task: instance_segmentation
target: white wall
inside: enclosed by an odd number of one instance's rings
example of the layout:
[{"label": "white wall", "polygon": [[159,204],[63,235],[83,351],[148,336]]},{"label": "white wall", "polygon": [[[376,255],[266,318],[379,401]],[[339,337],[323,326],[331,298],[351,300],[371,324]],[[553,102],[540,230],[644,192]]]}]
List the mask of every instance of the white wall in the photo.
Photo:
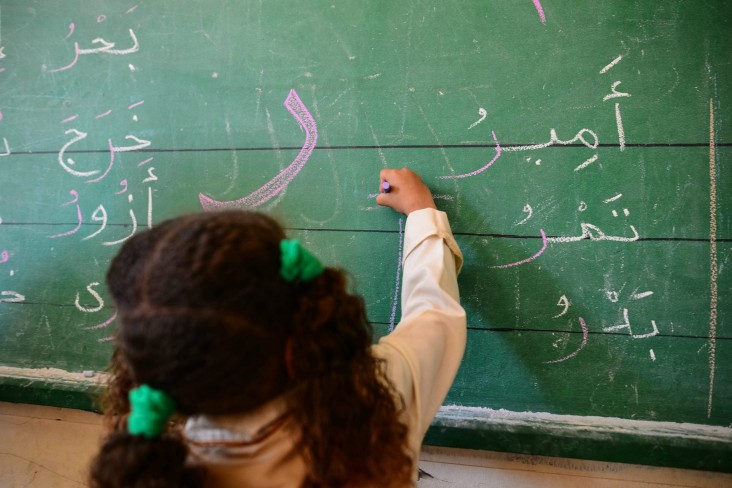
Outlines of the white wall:
[{"label": "white wall", "polygon": [[[422,456],[421,468],[432,477],[419,481],[419,488],[440,488],[447,487],[470,488],[639,488],[672,487],[716,488],[732,487],[732,475],[696,471],[658,468],[621,464],[487,452],[425,447]],[[0,403],[0,488],[26,487],[31,488],[76,488],[86,486],[86,474],[88,463],[96,451],[102,432],[100,416],[88,412],[30,405]]]}]

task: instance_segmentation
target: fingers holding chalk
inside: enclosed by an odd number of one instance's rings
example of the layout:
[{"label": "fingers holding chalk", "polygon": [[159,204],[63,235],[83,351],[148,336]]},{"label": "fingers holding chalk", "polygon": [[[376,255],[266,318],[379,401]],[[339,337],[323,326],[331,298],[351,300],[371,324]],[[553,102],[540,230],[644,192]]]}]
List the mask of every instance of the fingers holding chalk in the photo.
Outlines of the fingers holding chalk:
[{"label": "fingers holding chalk", "polygon": [[388,203],[393,197],[392,193],[393,188],[390,182],[386,180],[383,174],[381,176],[380,183],[379,192],[376,196],[376,204],[383,206],[392,206]]},{"label": "fingers holding chalk", "polygon": [[380,173],[380,191],[376,198],[377,204],[390,207],[396,211],[407,215],[413,211],[428,207],[436,208],[429,189],[422,181],[418,174],[406,168],[401,169],[383,169]]}]

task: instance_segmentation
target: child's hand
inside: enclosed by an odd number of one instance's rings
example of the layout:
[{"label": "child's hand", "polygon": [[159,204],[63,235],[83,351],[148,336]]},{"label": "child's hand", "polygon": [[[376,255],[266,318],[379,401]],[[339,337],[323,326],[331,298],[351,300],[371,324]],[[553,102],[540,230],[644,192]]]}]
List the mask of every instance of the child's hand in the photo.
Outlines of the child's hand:
[{"label": "child's hand", "polygon": [[[406,168],[401,169],[385,169],[380,172],[380,192],[376,198],[377,204],[390,207],[396,211],[407,215],[416,210],[427,208],[436,208],[433,198],[429,189],[422,181],[420,177],[414,172]],[[384,182],[388,182],[390,186],[390,193],[385,193],[382,186]]]}]

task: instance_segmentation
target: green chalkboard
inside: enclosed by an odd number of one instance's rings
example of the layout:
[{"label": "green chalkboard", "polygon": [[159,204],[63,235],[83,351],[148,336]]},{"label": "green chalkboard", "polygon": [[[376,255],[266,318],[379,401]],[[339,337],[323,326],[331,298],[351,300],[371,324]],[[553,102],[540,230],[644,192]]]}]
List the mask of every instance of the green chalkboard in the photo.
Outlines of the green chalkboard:
[{"label": "green chalkboard", "polygon": [[324,1],[0,1],[0,399],[93,408],[87,396],[94,383],[83,371],[103,371],[110,355],[116,313],[102,282],[110,259],[127,237],[170,217],[227,205],[269,211],[328,263],[349,268],[379,335],[398,322],[399,256],[404,218],[375,204],[380,168],[407,166],[421,173],[450,219],[466,258],[459,284],[470,327],[464,364],[427,440],[437,444],[732,471],[732,132],[732,3],[725,1],[520,0]]}]

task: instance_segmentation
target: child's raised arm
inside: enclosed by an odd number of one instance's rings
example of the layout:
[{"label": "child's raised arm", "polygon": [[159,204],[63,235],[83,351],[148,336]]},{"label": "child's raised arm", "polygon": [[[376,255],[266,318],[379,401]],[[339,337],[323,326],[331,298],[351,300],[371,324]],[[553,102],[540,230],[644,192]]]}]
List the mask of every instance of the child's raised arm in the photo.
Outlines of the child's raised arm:
[{"label": "child's raised arm", "polygon": [[407,169],[381,171],[381,181],[389,181],[390,191],[378,194],[377,203],[408,215],[404,234],[402,296],[402,318],[394,331],[379,342],[376,351],[387,362],[387,373],[403,397],[413,437],[413,444],[416,449],[449,390],[460,364],[466,343],[466,317],[459,298],[457,275],[462,264],[462,255],[454,239],[446,213],[437,210],[430,191],[417,174]]}]

